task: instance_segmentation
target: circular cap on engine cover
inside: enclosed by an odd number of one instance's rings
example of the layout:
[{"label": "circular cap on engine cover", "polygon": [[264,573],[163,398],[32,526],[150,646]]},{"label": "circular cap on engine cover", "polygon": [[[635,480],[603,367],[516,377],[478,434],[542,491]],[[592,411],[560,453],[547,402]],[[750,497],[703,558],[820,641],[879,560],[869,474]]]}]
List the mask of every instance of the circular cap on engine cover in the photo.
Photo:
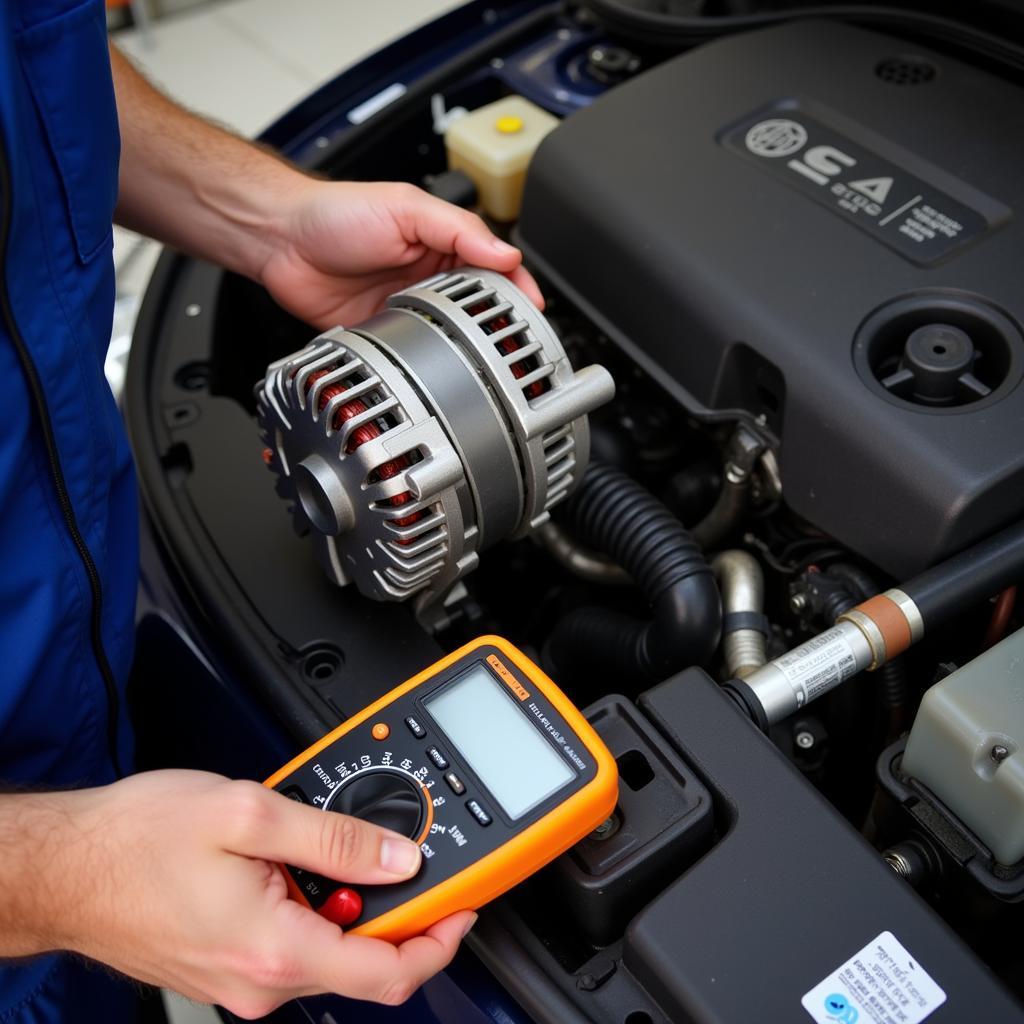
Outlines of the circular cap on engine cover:
[{"label": "circular cap on engine cover", "polygon": [[922,400],[941,401],[951,400],[956,396],[961,375],[970,370],[975,356],[974,345],[966,332],[952,325],[936,323],[922,326],[912,331],[906,341],[902,361],[903,366],[913,374],[913,393]]},{"label": "circular cap on engine cover", "polygon": [[935,288],[895,297],[875,309],[859,326],[854,337],[853,356],[857,372],[872,391],[905,408],[929,414],[956,414],[980,410],[1005,398],[1024,378],[1024,335],[1019,324],[983,296],[946,288]]}]

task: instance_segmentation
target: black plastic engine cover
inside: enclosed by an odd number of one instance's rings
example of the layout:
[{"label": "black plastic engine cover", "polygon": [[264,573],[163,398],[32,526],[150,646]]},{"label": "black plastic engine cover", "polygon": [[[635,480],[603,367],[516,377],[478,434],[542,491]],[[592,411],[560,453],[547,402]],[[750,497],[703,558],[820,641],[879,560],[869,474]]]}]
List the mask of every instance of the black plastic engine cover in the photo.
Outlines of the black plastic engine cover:
[{"label": "black plastic engine cover", "polygon": [[[1024,346],[1019,325],[1024,316],[1024,227],[1014,212],[1024,204],[1024,91],[991,75],[891,38],[835,23],[807,21],[733,37],[700,47],[641,76],[569,118],[544,141],[530,168],[519,237],[533,265],[694,414],[715,417],[738,412],[761,418],[778,437],[785,497],[794,510],[897,577],[912,573],[1024,513]],[[900,359],[908,335],[929,323],[948,327],[917,340],[917,378],[909,380]],[[976,352],[963,363],[962,336],[948,326],[965,332]],[[879,381],[897,373],[891,394]]]}]

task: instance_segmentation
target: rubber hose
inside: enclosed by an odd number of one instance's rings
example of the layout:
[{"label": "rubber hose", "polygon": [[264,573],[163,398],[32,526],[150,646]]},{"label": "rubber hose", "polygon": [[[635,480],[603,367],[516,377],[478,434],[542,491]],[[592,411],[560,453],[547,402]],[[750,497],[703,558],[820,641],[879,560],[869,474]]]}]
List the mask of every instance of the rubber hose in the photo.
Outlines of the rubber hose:
[{"label": "rubber hose", "polygon": [[914,601],[921,615],[926,633],[940,626],[961,612],[980,604],[1012,585],[1024,582],[1024,522],[1019,522],[972,546],[920,574],[899,588]]},{"label": "rubber hose", "polygon": [[717,647],[721,628],[721,601],[711,570],[692,536],[660,501],[619,469],[593,461],[565,511],[565,520],[573,535],[613,558],[630,575],[651,605],[652,619],[644,622],[604,608],[579,608],[557,623],[545,650],[557,673],[571,673],[574,668],[586,667],[658,681],[683,668],[707,662]]}]

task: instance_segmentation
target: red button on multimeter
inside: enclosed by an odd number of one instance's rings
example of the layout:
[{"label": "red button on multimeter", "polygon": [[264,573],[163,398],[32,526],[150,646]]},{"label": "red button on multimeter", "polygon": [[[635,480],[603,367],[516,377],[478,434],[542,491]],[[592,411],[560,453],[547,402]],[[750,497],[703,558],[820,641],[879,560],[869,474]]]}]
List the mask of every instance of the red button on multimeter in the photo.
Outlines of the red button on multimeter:
[{"label": "red button on multimeter", "polygon": [[479,638],[410,679],[340,726],[268,779],[266,784],[324,809],[358,816],[403,834],[420,845],[424,859],[417,875],[404,883],[363,887],[361,895],[341,883],[285,867],[291,895],[339,924],[354,924],[352,931],[397,942],[418,934],[455,910],[476,909],[524,879],[593,830],[610,815],[617,797],[617,770],[613,758],[585,718],[542,671],[507,641],[492,636]]}]

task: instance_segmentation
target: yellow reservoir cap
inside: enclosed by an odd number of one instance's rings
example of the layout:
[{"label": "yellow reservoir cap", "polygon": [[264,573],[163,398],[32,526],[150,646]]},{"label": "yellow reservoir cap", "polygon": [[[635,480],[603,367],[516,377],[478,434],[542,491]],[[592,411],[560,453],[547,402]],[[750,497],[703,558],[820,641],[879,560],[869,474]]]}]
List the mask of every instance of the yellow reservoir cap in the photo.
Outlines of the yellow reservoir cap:
[{"label": "yellow reservoir cap", "polygon": [[524,122],[521,117],[513,115],[507,115],[499,118],[494,124],[500,134],[515,134],[521,132],[524,127]]}]

